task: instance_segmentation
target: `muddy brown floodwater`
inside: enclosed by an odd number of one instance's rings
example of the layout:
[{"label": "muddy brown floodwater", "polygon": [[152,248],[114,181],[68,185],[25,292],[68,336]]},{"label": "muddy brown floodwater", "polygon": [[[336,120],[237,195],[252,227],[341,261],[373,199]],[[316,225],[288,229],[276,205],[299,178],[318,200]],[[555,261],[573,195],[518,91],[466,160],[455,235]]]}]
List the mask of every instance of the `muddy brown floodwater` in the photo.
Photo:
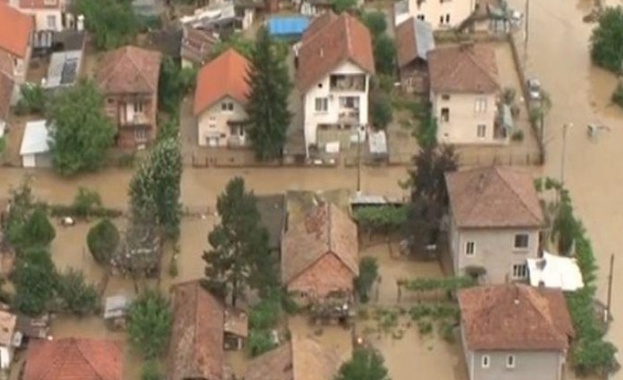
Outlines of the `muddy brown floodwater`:
[{"label": "muddy brown floodwater", "polygon": [[[620,200],[623,180],[623,150],[620,145],[623,140],[623,111],[610,103],[610,96],[616,84],[616,76],[591,66],[588,49],[590,33],[595,24],[582,23],[582,17],[591,9],[592,0],[549,0],[530,2],[530,35],[528,49],[528,74],[539,78],[552,97],[553,107],[546,120],[548,161],[544,169],[545,175],[560,178],[563,165],[563,124],[574,123],[567,131],[564,179],[573,199],[576,212],[581,217],[591,239],[600,268],[598,283],[598,295],[602,300],[606,300],[608,269],[610,254],[616,255],[613,277],[612,311],[614,318],[608,336],[619,348],[623,349],[623,293],[615,290],[623,288],[623,233],[623,204]],[[610,127],[611,131],[602,133],[594,142],[587,138],[587,123],[598,123]],[[525,0],[509,0],[510,6],[524,10]],[[607,5],[623,5],[622,0],[606,0]],[[612,378],[618,380],[623,379],[623,372],[619,371]]]}]

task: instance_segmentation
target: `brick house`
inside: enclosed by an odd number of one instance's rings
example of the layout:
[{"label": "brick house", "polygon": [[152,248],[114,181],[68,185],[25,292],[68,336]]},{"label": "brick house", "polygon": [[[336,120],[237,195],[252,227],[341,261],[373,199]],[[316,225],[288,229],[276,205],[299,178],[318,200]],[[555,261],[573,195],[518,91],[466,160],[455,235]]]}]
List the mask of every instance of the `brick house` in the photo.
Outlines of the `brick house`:
[{"label": "brick house", "polygon": [[397,60],[401,85],[403,90],[409,93],[425,94],[428,92],[429,84],[427,58],[428,52],[434,49],[435,45],[432,28],[430,24],[424,21],[411,17],[396,27],[395,33],[396,37],[397,56]]},{"label": "brick house", "polygon": [[470,380],[561,380],[564,376],[564,365],[570,340],[575,335],[564,294],[559,290],[536,288],[521,284],[504,284],[476,287],[459,291],[458,297],[461,313],[461,338]]},{"label": "brick house", "polygon": [[351,296],[353,291],[353,280],[359,275],[358,258],[358,246],[357,227],[347,214],[331,203],[322,203],[312,208],[300,221],[292,222],[286,222],[286,229],[282,242],[281,262],[282,276],[282,282],[298,304],[310,304],[335,296]]},{"label": "brick house", "polygon": [[95,79],[105,99],[105,112],[114,121],[118,128],[116,139],[117,145],[123,148],[136,148],[147,144],[155,139],[157,130],[158,87],[161,59],[161,53],[132,46],[126,46],[106,53],[101,59],[95,75]]},{"label": "brick house", "polygon": [[66,338],[55,340],[39,340],[31,342],[26,357],[22,380],[39,380],[43,379],[50,380],[79,379],[123,380],[123,367],[124,359],[122,342],[110,340]]},{"label": "brick house", "polygon": [[32,51],[31,40],[35,27],[34,18],[19,11],[0,1],[0,72],[9,79],[13,81],[13,90],[11,96],[11,104],[15,104],[19,97],[19,87],[25,82]]}]

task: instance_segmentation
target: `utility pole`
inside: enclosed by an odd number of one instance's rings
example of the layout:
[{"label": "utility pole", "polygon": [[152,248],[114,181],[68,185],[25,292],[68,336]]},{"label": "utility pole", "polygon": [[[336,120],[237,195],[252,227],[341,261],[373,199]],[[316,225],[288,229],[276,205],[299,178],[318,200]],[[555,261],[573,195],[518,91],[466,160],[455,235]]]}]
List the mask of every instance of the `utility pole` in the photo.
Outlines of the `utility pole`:
[{"label": "utility pole", "polygon": [[614,254],[611,254],[610,260],[610,264],[608,280],[607,297],[606,314],[605,318],[606,322],[611,318],[611,302],[612,290],[613,276]]},{"label": "utility pole", "polygon": [[357,160],[357,193],[359,194],[361,191],[361,132],[362,126],[360,126],[357,130],[358,143]]}]

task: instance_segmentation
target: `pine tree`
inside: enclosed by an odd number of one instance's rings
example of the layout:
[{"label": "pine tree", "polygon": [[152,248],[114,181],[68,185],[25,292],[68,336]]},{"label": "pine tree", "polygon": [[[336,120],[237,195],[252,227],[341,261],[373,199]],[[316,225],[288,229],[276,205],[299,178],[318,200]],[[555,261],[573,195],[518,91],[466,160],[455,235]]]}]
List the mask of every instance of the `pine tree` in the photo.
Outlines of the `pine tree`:
[{"label": "pine tree", "polygon": [[286,140],[286,132],[289,126],[292,115],[288,109],[288,99],[292,86],[290,81],[287,67],[275,44],[264,27],[259,32],[251,57],[251,68],[248,74],[248,83],[250,87],[250,92],[247,107],[247,113],[249,117],[249,133],[257,158],[263,160],[269,160],[281,157]]},{"label": "pine tree", "polygon": [[218,197],[217,208],[221,221],[207,236],[212,250],[205,251],[202,257],[206,264],[205,273],[206,278],[204,285],[211,291],[224,299],[230,294],[234,307],[238,298],[243,295],[248,286],[264,292],[269,287],[274,286],[276,280],[273,263],[270,253],[267,230],[260,225],[260,216],[256,206],[257,200],[253,193],[246,191],[243,178],[236,177],[227,184],[225,192]]}]

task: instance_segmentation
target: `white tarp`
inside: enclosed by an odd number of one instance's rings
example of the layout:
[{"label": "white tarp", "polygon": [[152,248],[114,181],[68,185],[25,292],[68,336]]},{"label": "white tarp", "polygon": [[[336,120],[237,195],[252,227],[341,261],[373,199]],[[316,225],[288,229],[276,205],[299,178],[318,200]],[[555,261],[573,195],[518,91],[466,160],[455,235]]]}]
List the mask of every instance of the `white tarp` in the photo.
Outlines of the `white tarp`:
[{"label": "white tarp", "polygon": [[584,286],[581,273],[575,259],[566,257],[557,256],[544,252],[543,257],[538,259],[527,259],[530,281],[531,286],[537,287],[540,285],[549,288],[556,288],[565,291],[576,291]]}]

